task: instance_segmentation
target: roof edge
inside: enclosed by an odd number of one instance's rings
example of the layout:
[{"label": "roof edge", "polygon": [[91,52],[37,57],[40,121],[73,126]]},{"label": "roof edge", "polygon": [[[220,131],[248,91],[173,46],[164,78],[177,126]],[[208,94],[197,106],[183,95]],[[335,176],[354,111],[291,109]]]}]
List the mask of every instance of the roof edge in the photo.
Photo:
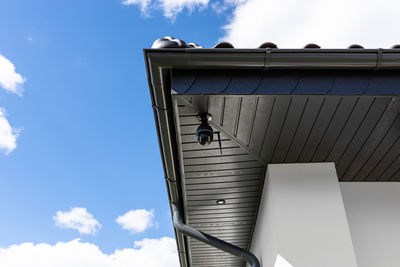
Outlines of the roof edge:
[{"label": "roof edge", "polygon": [[210,49],[168,48],[162,49],[144,49],[144,52],[150,64],[155,67],[189,69],[200,69],[204,68],[213,69],[233,68],[242,69],[368,69],[372,70],[387,69],[400,69],[400,51],[397,49],[273,49],[269,48],[261,49],[234,49],[230,48]]}]

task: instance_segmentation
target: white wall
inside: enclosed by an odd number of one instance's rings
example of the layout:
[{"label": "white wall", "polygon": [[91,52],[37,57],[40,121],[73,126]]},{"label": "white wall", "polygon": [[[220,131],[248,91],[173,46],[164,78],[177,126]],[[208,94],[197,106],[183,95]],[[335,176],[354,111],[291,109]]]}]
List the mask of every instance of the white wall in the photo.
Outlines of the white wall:
[{"label": "white wall", "polygon": [[349,225],[358,264],[361,267],[400,267],[400,183],[351,183],[347,182],[345,183],[340,183],[341,190]]},{"label": "white wall", "polygon": [[334,165],[333,163],[304,163],[300,164],[269,164],[261,202],[252,243],[251,250],[259,259],[263,267],[278,267],[276,260],[279,255],[284,258],[279,260],[279,266],[308,267],[356,267],[357,265],[340,189]]}]

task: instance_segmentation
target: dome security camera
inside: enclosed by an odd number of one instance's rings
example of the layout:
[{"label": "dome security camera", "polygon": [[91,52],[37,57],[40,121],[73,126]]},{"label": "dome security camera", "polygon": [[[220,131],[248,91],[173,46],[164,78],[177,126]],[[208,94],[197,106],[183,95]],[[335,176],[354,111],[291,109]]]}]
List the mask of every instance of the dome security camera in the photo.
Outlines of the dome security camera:
[{"label": "dome security camera", "polygon": [[202,114],[197,115],[197,120],[201,122],[200,126],[197,128],[196,133],[196,139],[200,145],[205,146],[210,144],[213,140],[214,132],[212,128],[209,124],[209,121],[211,121],[212,117],[210,114],[206,113],[202,113]]}]

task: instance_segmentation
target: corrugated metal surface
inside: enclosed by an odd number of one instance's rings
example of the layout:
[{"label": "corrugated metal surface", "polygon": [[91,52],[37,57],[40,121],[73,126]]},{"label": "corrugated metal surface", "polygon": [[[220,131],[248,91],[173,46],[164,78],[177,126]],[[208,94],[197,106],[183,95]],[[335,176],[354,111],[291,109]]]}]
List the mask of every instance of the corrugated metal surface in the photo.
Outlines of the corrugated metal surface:
[{"label": "corrugated metal surface", "polygon": [[[342,95],[248,95],[244,96],[224,95],[174,95],[175,115],[179,134],[178,139],[182,167],[184,203],[187,223],[194,227],[239,246],[248,249],[257,210],[267,163],[318,162],[335,162],[340,181],[400,181],[400,96]],[[189,248],[191,266],[243,266],[243,262],[234,257],[189,238]],[[220,155],[217,141],[205,147],[198,144],[195,139],[195,132],[198,126],[196,115],[200,112],[207,111],[213,115],[213,129],[221,132],[223,154]],[[226,199],[226,205],[216,205],[216,199]],[[355,84],[365,84],[354,80]],[[193,85],[194,81],[185,83]],[[370,80],[367,87],[371,88]],[[213,82],[206,85],[212,86]]]}]

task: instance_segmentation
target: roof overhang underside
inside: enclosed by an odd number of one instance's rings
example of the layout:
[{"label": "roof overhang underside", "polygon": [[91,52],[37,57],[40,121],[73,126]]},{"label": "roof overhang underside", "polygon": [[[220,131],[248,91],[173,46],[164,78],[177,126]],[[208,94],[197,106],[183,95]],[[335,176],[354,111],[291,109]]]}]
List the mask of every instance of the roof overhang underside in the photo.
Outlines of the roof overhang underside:
[{"label": "roof overhang underside", "polygon": [[[347,61],[350,67],[346,68],[337,66],[321,67],[321,60],[314,66],[306,59],[307,67],[277,67],[265,68],[265,64],[257,68],[248,63],[234,64],[221,63],[219,68],[217,62],[207,67],[181,64],[173,65],[180,58],[172,56],[177,51],[171,52],[170,64],[161,50],[148,50],[147,62],[163,161],[167,179],[174,182],[167,185],[171,202],[179,201],[183,207],[186,222],[193,227],[249,250],[265,173],[268,163],[319,162],[335,162],[340,181],[400,181],[400,76],[397,68],[377,69],[372,64],[369,68]],[[243,262],[227,254],[177,233],[178,246],[181,253],[181,266],[244,266]],[[213,115],[211,126],[220,133],[222,142],[222,155],[217,141],[208,146],[200,146],[195,139],[195,133],[198,126],[196,115],[202,112],[207,112]],[[247,53],[248,61],[256,61],[257,53]],[[153,51],[159,57],[157,65],[150,61]],[[226,199],[226,205],[216,205],[216,199]],[[325,57],[332,61],[334,57],[329,52]],[[208,57],[204,53],[201,61]],[[290,52],[285,57],[290,60]],[[220,54],[213,51],[210,55]]]}]

